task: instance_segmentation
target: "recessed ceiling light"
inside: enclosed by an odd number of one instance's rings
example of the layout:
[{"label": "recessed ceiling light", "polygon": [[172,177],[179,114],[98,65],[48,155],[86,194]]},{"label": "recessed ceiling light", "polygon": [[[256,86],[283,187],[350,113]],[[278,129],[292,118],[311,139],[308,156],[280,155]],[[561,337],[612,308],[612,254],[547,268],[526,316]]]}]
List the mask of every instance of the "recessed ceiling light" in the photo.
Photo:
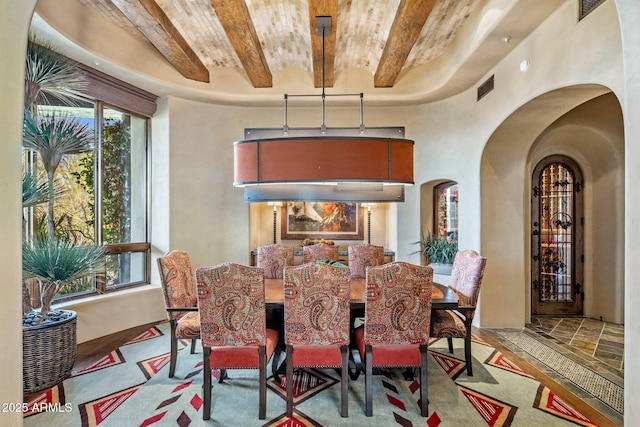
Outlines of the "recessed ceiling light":
[{"label": "recessed ceiling light", "polygon": [[504,36],[502,39],[503,42],[506,43],[510,43],[510,42],[512,38],[511,36]]},{"label": "recessed ceiling light", "polygon": [[520,69],[522,72],[526,72],[528,70],[530,63],[531,62],[527,59],[524,59],[520,64]]}]

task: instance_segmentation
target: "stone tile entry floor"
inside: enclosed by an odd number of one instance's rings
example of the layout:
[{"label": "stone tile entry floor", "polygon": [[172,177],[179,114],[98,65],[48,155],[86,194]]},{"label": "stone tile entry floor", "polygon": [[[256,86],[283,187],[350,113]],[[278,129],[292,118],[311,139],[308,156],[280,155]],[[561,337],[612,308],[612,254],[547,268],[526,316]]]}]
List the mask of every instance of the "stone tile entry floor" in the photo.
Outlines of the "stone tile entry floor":
[{"label": "stone tile entry floor", "polygon": [[565,317],[533,316],[530,323],[523,330],[509,329],[482,329],[516,354],[529,362],[541,371],[616,423],[623,424],[624,358],[624,325],[617,324],[583,317]]}]

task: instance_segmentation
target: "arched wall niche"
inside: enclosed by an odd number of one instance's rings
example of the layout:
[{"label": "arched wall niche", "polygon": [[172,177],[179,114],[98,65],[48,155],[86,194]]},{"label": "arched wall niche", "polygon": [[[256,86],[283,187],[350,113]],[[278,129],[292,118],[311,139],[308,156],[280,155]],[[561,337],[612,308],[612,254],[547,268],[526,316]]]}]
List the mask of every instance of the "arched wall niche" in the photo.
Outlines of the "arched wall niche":
[{"label": "arched wall niche", "polygon": [[[530,185],[534,159],[538,160],[550,154],[570,154],[561,150],[561,144],[548,142],[543,144],[544,137],[550,133],[563,122],[558,120],[579,106],[602,95],[610,93],[609,89],[600,85],[579,85],[557,89],[538,96],[520,107],[498,126],[486,144],[481,161],[481,252],[489,260],[483,281],[481,304],[478,315],[478,325],[485,327],[523,327],[530,317],[530,230]],[[569,119],[588,128],[589,116],[596,111],[579,110],[575,117],[568,115]],[[607,150],[609,158],[624,158],[620,150]],[[574,155],[586,174],[590,168],[581,162],[579,156]],[[602,132],[616,126],[603,124],[597,128]],[[509,302],[511,309],[505,312],[503,305],[505,301]],[[611,116],[607,122],[616,120]],[[618,125],[622,126],[620,117]]]},{"label": "arched wall niche", "polygon": [[[453,179],[446,179],[431,180],[420,185],[420,240],[424,239],[430,234],[434,233],[435,194],[435,189],[440,185],[446,183],[458,183]],[[434,281],[443,284],[448,284],[450,277],[448,274],[436,274],[434,276]],[[424,255],[420,254],[420,265],[426,265],[427,261]],[[421,251],[422,247],[417,241],[415,247],[415,251]]]},{"label": "arched wall niche", "polygon": [[435,200],[434,191],[439,185],[447,183],[456,184],[458,183],[453,179],[439,179],[435,180],[432,180],[422,184],[420,187],[420,226],[421,238],[426,237],[429,233],[434,234],[434,216]]}]

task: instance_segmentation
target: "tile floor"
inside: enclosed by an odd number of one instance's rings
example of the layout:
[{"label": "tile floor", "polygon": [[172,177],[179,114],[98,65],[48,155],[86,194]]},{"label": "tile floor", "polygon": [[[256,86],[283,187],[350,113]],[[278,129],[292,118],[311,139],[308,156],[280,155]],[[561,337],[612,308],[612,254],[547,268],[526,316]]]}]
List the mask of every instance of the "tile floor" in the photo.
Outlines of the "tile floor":
[{"label": "tile floor", "polygon": [[[559,317],[537,316],[521,331],[575,362],[588,368],[620,387],[624,388],[624,325],[610,323],[583,317]],[[530,355],[525,351],[502,337],[499,329],[489,330],[483,329],[502,344],[527,361],[546,375],[607,417],[617,425],[623,425],[623,414],[613,409],[596,398],[587,391],[573,383],[560,372],[555,371]]]},{"label": "tile floor", "polygon": [[624,326],[588,318],[574,317],[565,318],[559,317],[541,317],[532,317],[532,322],[526,327],[544,336],[549,336],[560,344],[579,351],[614,368],[622,373],[624,369]]}]

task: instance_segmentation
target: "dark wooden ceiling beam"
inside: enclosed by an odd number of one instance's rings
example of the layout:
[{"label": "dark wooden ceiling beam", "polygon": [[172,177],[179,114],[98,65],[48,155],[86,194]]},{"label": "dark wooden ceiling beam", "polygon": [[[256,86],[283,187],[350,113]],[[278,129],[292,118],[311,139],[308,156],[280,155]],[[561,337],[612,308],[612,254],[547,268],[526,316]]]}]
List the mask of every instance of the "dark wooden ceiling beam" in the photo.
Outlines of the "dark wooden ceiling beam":
[{"label": "dark wooden ceiling beam", "polygon": [[374,78],[374,87],[392,87],[396,81],[409,54],[420,34],[428,17],[433,9],[436,0],[401,0],[379,63]]},{"label": "dark wooden ceiling beam", "polygon": [[209,71],[183,37],[174,26],[155,0],[112,0],[112,2],[151,43],[170,63],[178,71],[186,78],[202,82],[209,82]]},{"label": "dark wooden ceiling beam", "polygon": [[259,88],[272,87],[272,77],[252,20],[245,2],[245,0],[209,0],[246,72],[250,80],[255,88]]},{"label": "dark wooden ceiling beam", "polygon": [[316,35],[316,16],[331,16],[331,35],[325,36],[324,45],[325,60],[324,63],[324,79],[326,87],[333,87],[335,71],[336,37],[337,29],[337,0],[309,0],[309,6],[310,28],[312,48],[314,84],[316,88],[322,87],[323,74],[322,71],[322,59],[323,43],[322,36]]}]

